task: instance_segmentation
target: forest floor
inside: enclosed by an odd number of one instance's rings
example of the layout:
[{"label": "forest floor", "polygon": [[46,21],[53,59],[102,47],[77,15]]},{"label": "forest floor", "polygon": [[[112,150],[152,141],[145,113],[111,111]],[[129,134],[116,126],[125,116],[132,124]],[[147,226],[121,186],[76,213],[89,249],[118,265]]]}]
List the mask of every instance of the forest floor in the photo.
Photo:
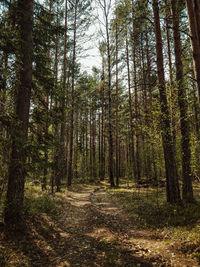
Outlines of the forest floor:
[{"label": "forest floor", "polygon": [[[72,267],[79,266],[83,267],[110,266],[200,266],[190,253],[186,253],[180,247],[179,241],[168,239],[165,237],[170,235],[170,230],[156,229],[149,228],[139,217],[124,208],[122,199],[125,192],[112,190],[107,190],[105,184],[95,185],[76,186],[63,193],[57,193],[53,200],[56,204],[55,209],[50,206],[50,201],[42,199],[42,206],[46,205],[52,212],[50,215],[44,212],[36,215],[28,216],[26,222],[26,229],[23,235],[7,238],[2,231],[0,242],[0,266],[17,266],[21,267],[25,266],[52,267]],[[31,189],[30,195],[34,195],[36,189]],[[148,197],[149,192],[145,192],[145,198]],[[133,199],[133,195],[131,191],[131,196]]]}]

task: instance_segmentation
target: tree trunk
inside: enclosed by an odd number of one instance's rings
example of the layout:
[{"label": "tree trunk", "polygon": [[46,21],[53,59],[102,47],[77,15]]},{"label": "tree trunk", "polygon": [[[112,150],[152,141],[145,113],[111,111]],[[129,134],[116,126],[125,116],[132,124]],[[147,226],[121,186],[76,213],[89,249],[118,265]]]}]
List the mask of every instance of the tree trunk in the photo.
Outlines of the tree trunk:
[{"label": "tree trunk", "polygon": [[178,0],[171,0],[172,12],[173,30],[174,42],[175,56],[176,72],[176,76],[178,91],[178,100],[180,111],[180,120],[181,128],[182,142],[181,140],[182,146],[182,167],[183,189],[182,196],[185,201],[192,201],[193,199],[192,178],[190,162],[191,161],[190,138],[190,131],[187,110],[188,108],[186,90],[184,84],[183,66],[182,62],[181,53],[182,49],[179,28],[179,19]]},{"label": "tree trunk", "polygon": [[92,117],[92,157],[93,167],[92,165],[93,171],[93,178],[95,182],[96,180],[97,175],[96,168],[96,117],[95,112],[93,112]]},{"label": "tree trunk", "polygon": [[116,127],[116,134],[115,132],[116,138],[116,185],[119,186],[119,171],[120,167],[119,156],[119,92],[118,69],[118,33],[118,25],[116,21],[115,28],[115,40],[116,46],[115,50],[116,72],[116,109],[115,113]]},{"label": "tree trunk", "polygon": [[193,57],[193,62],[195,77],[197,84],[197,92],[199,104],[200,102],[200,38],[199,34],[200,32],[199,11],[199,6],[198,1],[192,0],[186,0],[186,4],[188,16],[190,33],[191,38],[191,42]]},{"label": "tree trunk", "polygon": [[137,179],[137,173],[135,163],[135,157],[134,140],[134,134],[133,121],[133,117],[132,100],[131,88],[130,75],[130,69],[129,56],[129,52],[127,32],[126,33],[126,60],[127,66],[128,84],[128,91],[129,109],[129,116],[130,134],[130,157],[131,173],[134,173],[135,178]]},{"label": "tree trunk", "polygon": [[75,1],[74,14],[74,24],[73,45],[73,49],[72,68],[72,81],[71,100],[70,121],[70,138],[69,143],[70,141],[69,156],[68,175],[68,187],[70,187],[72,182],[73,170],[72,172],[73,156],[73,143],[74,125],[74,111],[75,93],[75,69],[76,51],[76,34],[77,28],[76,30],[77,24],[77,16],[78,0]]},{"label": "tree trunk", "polygon": [[110,44],[109,29],[108,20],[108,16],[107,12],[105,12],[106,22],[106,29],[107,47],[107,55],[108,73],[108,123],[109,141],[109,176],[111,188],[115,186],[113,172],[113,138],[112,131],[113,133],[112,120],[112,97],[111,78],[111,61]]},{"label": "tree trunk", "polygon": [[61,102],[62,116],[61,126],[60,137],[60,141],[61,145],[60,150],[60,178],[61,180],[66,178],[67,171],[66,154],[66,147],[67,149],[66,140],[66,104],[67,86],[67,53],[67,34],[68,26],[67,28],[68,10],[68,0],[65,0],[65,24],[64,43],[64,49],[63,68],[63,81],[62,98]]},{"label": "tree trunk", "polygon": [[[58,31],[56,32],[55,49],[55,60],[54,64],[55,80],[55,101],[54,105],[55,111],[55,117],[56,115],[54,126],[54,137],[56,141],[56,145],[54,148],[54,156],[53,154],[54,167],[52,175],[52,194],[53,192],[54,181],[55,181],[56,189],[57,192],[60,192],[60,188],[61,180],[60,182],[59,159],[59,146],[58,148],[59,140],[59,131],[58,114],[58,106],[59,104],[57,99],[58,89],[58,47],[59,40]],[[57,16],[57,21],[56,23],[58,28],[58,14]],[[58,10],[58,5],[57,7],[57,12]]]},{"label": "tree trunk", "polygon": [[[46,190],[47,186],[47,182],[48,168],[48,148],[46,148],[44,154],[44,158],[45,164],[43,168],[43,172],[42,185],[42,190]],[[47,117],[46,122],[44,128],[44,132],[46,140],[48,139],[49,123],[49,88],[45,88],[46,92],[46,96],[44,100],[45,102]],[[51,67],[50,60],[50,51],[51,53],[50,47],[51,43],[50,38],[49,36],[48,50],[47,53],[47,57],[49,62],[48,65],[48,66],[49,71]],[[52,5],[52,0],[50,0],[49,3],[49,12],[51,15]]]},{"label": "tree trunk", "polygon": [[167,201],[171,203],[176,203],[180,202],[180,194],[176,167],[174,153],[173,142],[171,133],[170,120],[170,115],[167,100],[165,84],[164,70],[163,53],[163,47],[162,43],[160,23],[159,8],[157,0],[153,0],[152,3],[153,7],[154,19],[155,34],[156,40],[157,67],[158,73],[158,83],[160,95],[161,117],[162,137],[164,154],[165,162],[166,177],[167,181],[166,189],[167,193]]},{"label": "tree trunk", "polygon": [[144,111],[143,109],[144,115],[144,124],[143,137],[144,141],[143,144],[144,150],[143,148],[144,154],[143,152],[144,164],[144,171],[148,181],[151,179],[151,166],[150,151],[151,153],[149,130],[149,118],[148,113],[149,115],[148,107],[147,88],[147,79],[148,77],[145,68],[145,59],[143,45],[143,33],[141,33],[141,57],[142,78],[143,82],[142,90],[143,92],[143,103]]},{"label": "tree trunk", "polygon": [[78,178],[78,143],[79,137],[78,139],[79,135],[79,120],[78,122],[79,118],[79,113],[77,108],[75,115],[75,140],[74,155],[74,165],[73,163],[74,177],[77,178]]},{"label": "tree trunk", "polygon": [[[172,135],[173,139],[174,147],[176,147],[176,120],[175,115],[176,113],[175,108],[176,100],[174,88],[173,75],[172,63],[171,52],[170,38],[169,21],[169,16],[170,10],[168,9],[167,8],[165,17],[166,21],[166,29],[167,45],[168,63],[169,67],[169,71],[170,87],[170,109],[171,117],[172,131]],[[165,0],[165,4],[167,7],[167,0]]]},{"label": "tree trunk", "polygon": [[137,182],[140,182],[141,177],[140,162],[139,142],[139,134],[138,115],[138,90],[137,79],[136,60],[136,53],[135,36],[135,32],[134,13],[134,5],[133,0],[132,1],[132,31],[133,29],[132,38],[132,47],[133,65],[133,76],[135,95],[135,124],[136,142],[136,178]]},{"label": "tree trunk", "polygon": [[105,177],[105,161],[104,144],[104,112],[104,104],[105,106],[104,99],[104,88],[105,84],[104,69],[104,60],[102,63],[102,72],[101,85],[100,89],[101,99],[101,153],[100,170],[100,180],[103,181]]},{"label": "tree trunk", "polygon": [[149,103],[149,107],[148,118],[151,134],[150,140],[151,144],[151,151],[152,157],[151,155],[153,167],[154,172],[153,179],[154,184],[157,183],[157,178],[158,180],[157,173],[156,154],[156,153],[154,145],[154,140],[152,134],[153,133],[154,133],[153,115],[152,111],[153,107],[152,100],[152,87],[150,78],[151,68],[151,64],[149,52],[149,48],[148,33],[148,27],[146,30],[146,49],[147,67],[147,76],[149,87],[148,85]]},{"label": "tree trunk", "polygon": [[86,170],[86,176],[87,178],[89,174],[88,165],[88,159],[89,155],[88,150],[88,114],[86,110],[86,117],[85,128],[86,126],[85,133],[86,131],[85,136],[85,145],[86,143],[85,147],[86,146],[85,152],[85,156],[86,160],[85,158]]},{"label": "tree trunk", "polygon": [[19,85],[16,91],[17,95],[16,100],[16,109],[15,113],[17,122],[12,133],[12,147],[8,177],[8,184],[5,209],[4,214],[4,220],[8,228],[9,227],[17,227],[21,222],[23,211],[24,188],[26,172],[26,154],[25,150],[28,133],[29,114],[32,82],[32,66],[33,44],[32,34],[33,30],[33,0],[18,0],[18,13],[19,41],[19,52],[17,58],[19,69]]}]

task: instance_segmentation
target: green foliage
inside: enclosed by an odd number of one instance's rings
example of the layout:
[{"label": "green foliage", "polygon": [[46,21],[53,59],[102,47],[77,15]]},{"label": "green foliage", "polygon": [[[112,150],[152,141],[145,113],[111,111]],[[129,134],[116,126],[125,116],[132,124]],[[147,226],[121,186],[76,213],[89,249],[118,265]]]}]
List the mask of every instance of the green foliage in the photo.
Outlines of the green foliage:
[{"label": "green foliage", "polygon": [[52,217],[54,217],[58,216],[58,210],[56,206],[56,204],[53,197],[48,193],[47,192],[43,193],[42,191],[41,193],[39,188],[35,186],[30,186],[26,192],[24,200],[24,210],[25,214],[30,215],[35,215],[43,213],[45,213]]},{"label": "green foliage", "polygon": [[194,256],[197,260],[200,265],[200,253],[195,253]]},{"label": "green foliage", "polygon": [[166,202],[164,189],[160,188],[159,189],[145,188],[138,189],[134,188],[126,189],[122,188],[109,191],[116,199],[116,200],[122,204],[124,208],[128,210],[135,220],[139,221],[144,228],[149,228],[149,227],[154,229],[167,227],[190,226],[196,223],[196,222],[200,217],[200,204],[199,200],[194,203],[186,204],[178,206],[171,205]]},{"label": "green foliage", "polygon": [[200,264],[200,228],[199,224],[200,218],[200,210],[199,187],[195,187],[195,196],[198,201],[189,204],[173,205],[166,203],[164,190],[160,188],[156,189],[148,188],[150,189],[142,188],[136,189],[134,185],[131,187],[121,187],[117,189],[108,190],[114,200],[118,203],[127,211],[132,218],[133,222],[141,228],[153,230],[155,235],[159,235],[159,238],[163,238],[163,242],[171,244],[182,253],[192,255]]}]

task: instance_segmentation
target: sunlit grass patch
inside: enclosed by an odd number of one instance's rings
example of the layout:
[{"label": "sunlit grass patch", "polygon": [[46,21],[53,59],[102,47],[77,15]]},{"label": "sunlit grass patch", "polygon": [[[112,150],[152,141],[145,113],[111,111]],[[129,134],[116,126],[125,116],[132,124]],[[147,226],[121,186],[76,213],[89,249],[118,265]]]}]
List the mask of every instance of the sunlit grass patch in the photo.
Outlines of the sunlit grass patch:
[{"label": "sunlit grass patch", "polygon": [[165,192],[164,188],[133,188],[128,188],[108,189],[108,191],[114,199],[116,201],[124,207],[130,214],[133,218],[137,219],[137,222],[141,224],[141,226],[155,229],[158,228],[162,228],[168,226],[182,226],[194,224],[200,217],[200,203],[198,200],[194,203],[181,205],[181,206],[170,205],[170,204],[166,202]]},{"label": "sunlit grass patch", "polygon": [[183,253],[193,254],[200,263],[200,193],[199,186],[197,183],[194,187],[195,203],[184,203],[181,205],[171,205],[166,202],[165,192],[165,188],[141,188],[139,189],[135,187],[129,188],[107,189],[114,201],[120,204],[129,214],[133,220],[133,221],[139,228],[150,229],[156,232],[164,242],[174,246]]},{"label": "sunlit grass patch", "polygon": [[45,213],[55,219],[59,214],[60,211],[61,213],[62,206],[66,201],[66,189],[62,192],[57,193],[53,195],[48,191],[42,191],[40,187],[38,186],[27,185],[26,187],[24,201],[24,210],[25,214],[30,215],[37,215],[43,213]]}]

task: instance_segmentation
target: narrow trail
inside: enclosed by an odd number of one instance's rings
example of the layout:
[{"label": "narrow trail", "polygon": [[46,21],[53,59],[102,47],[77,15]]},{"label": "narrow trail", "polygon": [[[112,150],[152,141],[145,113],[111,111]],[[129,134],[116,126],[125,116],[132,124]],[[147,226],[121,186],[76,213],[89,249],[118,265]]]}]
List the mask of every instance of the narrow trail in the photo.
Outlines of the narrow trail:
[{"label": "narrow trail", "polygon": [[76,190],[68,191],[67,196],[64,196],[65,202],[62,201],[63,211],[59,218],[56,222],[52,220],[45,214],[36,219],[32,223],[31,232],[35,231],[35,237],[32,235],[26,237],[26,242],[21,244],[24,255],[29,258],[30,266],[45,267],[90,267],[101,266],[105,267],[110,266],[118,267],[151,266],[197,266],[193,260],[184,258],[175,251],[175,249],[168,244],[163,243],[159,237],[154,235],[150,230],[141,230],[129,215],[116,204],[105,188],[96,186],[88,186],[86,187],[81,187]]},{"label": "narrow trail", "polygon": [[195,266],[195,262],[190,259],[185,259],[157,237],[153,235],[151,231],[138,229],[137,223],[132,220],[127,213],[114,203],[111,197],[104,188],[87,186],[78,192],[69,192],[67,197],[71,207],[62,218],[62,224],[66,230],[71,236],[68,237],[70,242],[70,247],[66,256],[71,266],[81,266],[85,267],[94,266],[180,266]]}]

